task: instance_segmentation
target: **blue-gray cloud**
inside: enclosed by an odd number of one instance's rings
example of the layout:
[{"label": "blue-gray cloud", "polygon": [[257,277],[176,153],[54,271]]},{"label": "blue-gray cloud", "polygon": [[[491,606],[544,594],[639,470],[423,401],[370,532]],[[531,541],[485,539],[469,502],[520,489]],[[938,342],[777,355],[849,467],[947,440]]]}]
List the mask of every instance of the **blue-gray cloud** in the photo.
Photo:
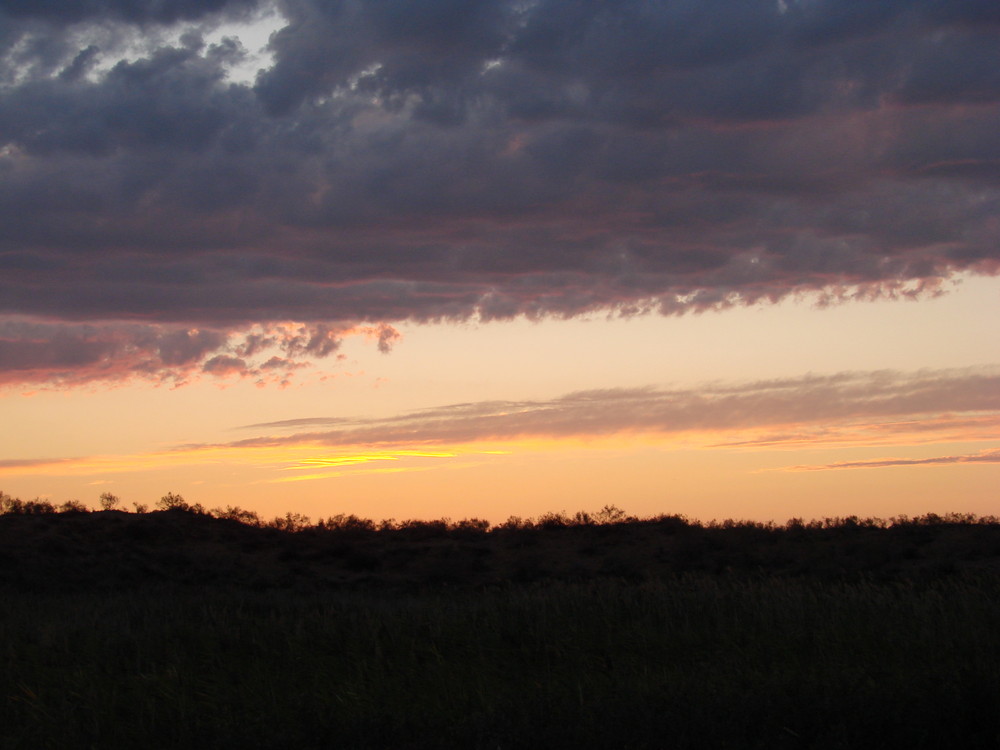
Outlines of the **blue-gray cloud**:
[{"label": "blue-gray cloud", "polygon": [[68,387],[99,381],[115,382],[136,379],[180,385],[201,374],[223,377],[249,377],[261,384],[268,382],[287,383],[291,372],[338,353],[345,336],[360,335],[374,339],[379,350],[386,354],[401,335],[390,325],[355,328],[336,328],[326,324],[280,324],[241,331],[191,328],[181,326],[143,323],[58,323],[21,320],[0,320],[0,386],[36,383]]},{"label": "blue-gray cloud", "polygon": [[[178,1],[118,0],[5,2],[0,9],[0,315],[226,328],[287,319],[336,326],[350,322],[572,315],[595,309],[681,311],[780,298],[791,292],[857,285],[893,290],[965,271],[997,272],[1000,255],[1000,7],[992,0],[916,0],[864,3],[829,0],[703,0],[584,3],[561,0]],[[269,43],[274,62],[250,84],[234,82],[227,73],[248,54],[238,39],[208,40],[213,29],[273,9],[284,21]]]}]

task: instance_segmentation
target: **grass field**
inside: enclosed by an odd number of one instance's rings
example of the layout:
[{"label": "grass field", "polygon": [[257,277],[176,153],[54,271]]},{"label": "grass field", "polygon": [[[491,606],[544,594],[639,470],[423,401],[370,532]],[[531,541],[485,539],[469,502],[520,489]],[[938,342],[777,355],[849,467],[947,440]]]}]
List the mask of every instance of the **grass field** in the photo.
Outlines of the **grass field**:
[{"label": "grass field", "polygon": [[[170,537],[172,523],[202,524],[205,536],[186,530],[219,565],[236,566],[217,546],[215,519],[187,514],[129,514],[123,523],[161,523],[161,533],[141,533],[117,565],[145,566],[149,580],[97,576],[108,540],[97,525],[121,521],[98,513],[35,519],[0,515],[0,541],[13,539],[13,527],[21,525],[20,544],[4,543],[5,582],[0,616],[0,748],[994,748],[1000,746],[1000,577],[994,567],[998,544],[995,523],[914,523],[922,543],[909,558],[934,564],[895,567],[857,541],[866,530],[855,524],[818,526],[810,540],[818,574],[788,563],[781,541],[725,528],[692,530],[699,542],[687,545],[688,569],[637,574],[640,562],[657,556],[643,547],[658,536],[632,528],[632,558],[608,539],[628,529],[523,528],[503,539],[501,532],[482,530],[469,544],[496,545],[489,553],[460,553],[454,560],[486,559],[469,579],[440,575],[440,564],[424,565],[417,552],[408,559],[426,578],[418,583],[401,577],[388,560],[408,543],[430,555],[455,530],[424,528],[394,542],[373,529],[353,538],[367,577],[336,584],[331,573],[310,573],[311,549],[345,541],[307,533],[219,528],[241,547],[264,533],[243,564],[257,555],[266,574],[198,578],[193,552]],[[74,566],[92,576],[68,587],[17,576],[43,565],[39,551],[75,538],[70,526],[92,524],[90,547],[80,540],[47,569],[50,575]],[[874,564],[832,572],[820,546],[828,545]],[[889,528],[878,528],[885,550],[910,550],[914,539],[892,542]],[[548,574],[498,578],[497,571],[523,572],[527,561]],[[581,567],[553,557],[598,558],[583,576]],[[715,564],[750,557],[758,564],[742,569]],[[296,565],[309,582],[305,587],[287,579]],[[177,558],[164,558],[158,544],[179,549]],[[660,528],[661,542],[687,532]],[[716,563],[699,570],[699,548]],[[567,534],[594,535],[577,548]],[[291,568],[274,571],[282,549]],[[618,575],[601,558],[618,560],[623,574]]]}]

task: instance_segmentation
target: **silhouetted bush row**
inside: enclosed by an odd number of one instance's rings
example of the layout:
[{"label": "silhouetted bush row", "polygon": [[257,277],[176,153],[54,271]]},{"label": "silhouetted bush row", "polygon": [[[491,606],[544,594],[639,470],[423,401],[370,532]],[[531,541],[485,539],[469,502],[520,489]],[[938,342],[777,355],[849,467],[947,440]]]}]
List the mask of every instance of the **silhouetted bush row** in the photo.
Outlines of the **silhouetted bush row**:
[{"label": "silhouetted bush row", "polygon": [[[571,516],[563,512],[547,512],[534,519],[511,516],[504,522],[493,525],[482,519],[395,520],[387,519],[376,521],[351,514],[338,514],[313,522],[309,516],[290,512],[267,521],[254,511],[232,506],[207,509],[200,503],[189,503],[179,494],[168,492],[156,502],[155,510],[181,512],[221,519],[257,528],[271,528],[292,533],[333,531],[360,534],[401,531],[411,538],[433,538],[448,535],[467,537],[499,532],[568,529],[580,527],[641,525],[677,529],[718,529],[769,532],[778,531],[796,532],[835,529],[886,529],[896,527],[959,525],[999,525],[1000,518],[993,515],[980,516],[972,513],[929,513],[913,517],[901,515],[888,518],[848,516],[809,520],[793,518],[784,523],[729,519],[703,522],[677,514],[663,514],[642,518],[630,515],[614,505],[607,505],[595,513],[580,511]],[[68,500],[59,505],[40,499],[25,501],[0,492],[0,515],[80,514],[94,512],[79,500]],[[103,493],[99,499],[101,510],[123,512],[120,508],[121,499],[111,493]],[[142,514],[150,512],[147,506],[135,503],[135,513]]]}]

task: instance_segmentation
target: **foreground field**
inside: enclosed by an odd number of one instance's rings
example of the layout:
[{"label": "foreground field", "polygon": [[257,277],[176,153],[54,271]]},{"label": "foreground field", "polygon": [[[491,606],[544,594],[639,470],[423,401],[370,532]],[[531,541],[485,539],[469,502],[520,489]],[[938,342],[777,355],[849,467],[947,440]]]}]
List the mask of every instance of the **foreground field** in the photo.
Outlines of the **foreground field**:
[{"label": "foreground field", "polygon": [[929,519],[893,527],[852,522],[780,529],[733,525],[704,528],[672,521],[599,525],[550,523],[500,529],[419,525],[380,531],[355,526],[294,531],[241,525],[182,511],[147,514],[86,513],[0,516],[0,645],[0,748],[616,748],[996,748],[1000,743],[1000,579],[996,573],[1000,530],[994,522]]},{"label": "foreground field", "polygon": [[296,748],[464,747],[649,748],[858,748],[995,748],[1000,737],[1000,599],[996,580],[951,580],[921,585],[855,583],[838,584],[770,579],[730,581],[698,574],[658,583],[549,584],[475,593],[426,592],[418,595],[155,591],[129,594],[23,595],[7,603],[0,626],[3,655],[0,743],[5,748],[143,747]]}]

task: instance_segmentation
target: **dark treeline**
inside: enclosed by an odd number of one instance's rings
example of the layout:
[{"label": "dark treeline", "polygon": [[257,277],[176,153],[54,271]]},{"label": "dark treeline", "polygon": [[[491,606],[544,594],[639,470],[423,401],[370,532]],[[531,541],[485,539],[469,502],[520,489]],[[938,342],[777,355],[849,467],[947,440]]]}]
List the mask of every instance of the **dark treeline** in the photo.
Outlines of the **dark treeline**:
[{"label": "dark treeline", "polygon": [[[425,535],[442,535],[505,530],[527,530],[616,525],[649,525],[710,529],[805,530],[848,528],[880,528],[918,526],[967,525],[999,525],[998,516],[951,512],[943,514],[929,513],[912,517],[900,515],[889,518],[850,516],[808,520],[793,518],[784,523],[726,519],[704,522],[678,514],[663,514],[642,518],[630,515],[615,505],[606,505],[597,512],[578,511],[572,515],[561,512],[549,512],[534,518],[511,516],[504,522],[492,525],[486,520],[476,518],[453,521],[449,518],[430,520],[411,519],[402,521],[387,519],[377,521],[352,514],[338,514],[313,522],[309,516],[292,512],[267,520],[254,511],[232,506],[207,509],[200,503],[189,503],[179,494],[168,492],[155,503],[154,511],[178,511],[236,522],[247,526],[293,532],[306,531],[378,532],[415,531]],[[69,500],[59,504],[40,499],[25,501],[0,492],[0,515],[78,514],[95,512],[80,500]],[[99,499],[102,511],[126,512],[119,497],[111,493],[103,493]],[[134,503],[134,514],[150,513],[148,505]]]},{"label": "dark treeline", "polygon": [[552,581],[574,583],[611,578],[634,582],[665,580],[682,574],[810,576],[828,580],[902,580],[954,574],[1000,572],[1000,522],[996,517],[950,513],[886,519],[849,517],[806,521],[795,518],[783,524],[728,520],[703,523],[673,514],[638,519],[610,504],[596,513],[548,513],[533,519],[513,517],[495,526],[482,519],[379,521],[342,514],[316,521],[294,512],[266,521],[252,511],[232,507],[207,510],[169,492],[150,511],[140,505],[136,512],[117,510],[117,497],[104,494],[101,511],[91,511],[78,502],[56,506],[43,500],[23,501],[0,493],[0,586],[21,590],[79,590],[126,588],[154,584],[251,589],[298,588],[313,590],[340,588],[484,587]]}]

